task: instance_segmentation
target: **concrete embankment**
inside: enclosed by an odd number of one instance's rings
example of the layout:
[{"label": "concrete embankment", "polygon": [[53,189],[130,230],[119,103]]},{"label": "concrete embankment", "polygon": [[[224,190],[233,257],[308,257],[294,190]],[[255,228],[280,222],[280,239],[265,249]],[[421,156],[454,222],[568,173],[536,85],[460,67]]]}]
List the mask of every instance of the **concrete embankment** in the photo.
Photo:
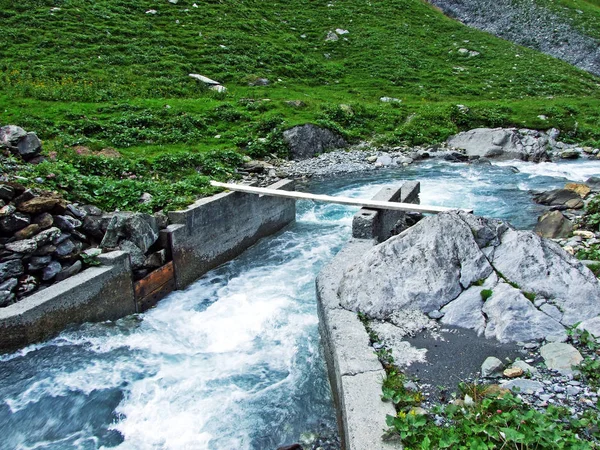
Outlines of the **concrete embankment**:
[{"label": "concrete embankment", "polygon": [[[404,212],[372,210],[363,208],[353,217],[353,237],[331,262],[319,274],[316,281],[319,323],[326,361],[338,418],[338,425],[343,448],[347,450],[388,450],[399,446],[382,441],[382,435],[386,427],[385,416],[395,414],[393,404],[381,402],[381,383],[386,373],[370,345],[369,336],[356,313],[344,309],[340,306],[337,292],[344,270],[374,245],[402,231],[410,220],[410,215]],[[383,188],[373,199],[419,204],[419,183],[407,182],[400,186]]]},{"label": "concrete embankment", "polygon": [[[295,200],[267,197],[233,192],[220,194],[200,200],[184,210],[169,213],[172,224],[160,232],[161,246],[166,249],[169,262],[141,280],[134,282],[129,255],[119,250],[98,256],[102,266],[90,268],[68,279],[55,284],[5,308],[0,308],[0,352],[7,352],[54,335],[69,325],[93,321],[115,320],[130,314],[143,312],[153,306],[162,298],[174,290],[185,288],[205,273],[237,256],[260,239],[278,231],[295,219]],[[270,188],[293,190],[294,181],[282,180]]]}]

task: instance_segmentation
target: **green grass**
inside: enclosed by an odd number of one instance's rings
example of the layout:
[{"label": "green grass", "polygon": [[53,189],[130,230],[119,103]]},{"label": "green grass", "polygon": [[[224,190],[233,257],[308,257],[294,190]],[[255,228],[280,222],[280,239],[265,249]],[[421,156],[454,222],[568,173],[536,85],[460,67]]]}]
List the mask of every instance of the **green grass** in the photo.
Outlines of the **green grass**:
[{"label": "green grass", "polygon": [[[204,1],[196,9],[191,0],[182,0],[176,5],[156,0],[26,0],[19,2],[0,0],[3,40],[0,50],[0,122],[17,124],[39,133],[47,152],[60,152],[79,144],[95,150],[113,146],[126,157],[147,159],[170,153],[233,150],[256,158],[271,154],[286,155],[281,135],[285,128],[310,121],[337,130],[353,142],[364,138],[382,145],[438,143],[458,131],[480,126],[559,127],[565,139],[600,146],[600,79],[557,60],[459,24],[420,0],[359,1],[293,0],[284,3],[253,0]],[[197,72],[226,84],[228,93],[216,95],[187,74]],[[350,31],[336,42],[325,42],[326,33],[339,27]],[[272,80],[269,86],[248,86],[258,76]],[[378,99],[383,96],[400,97],[401,104],[383,104]],[[459,47],[480,52],[476,57],[461,56]],[[296,109],[285,102],[300,99],[306,106]],[[455,105],[467,105],[468,113]],[[544,114],[549,120],[543,121],[536,116]],[[145,12],[151,9],[158,11],[154,16]]]}]

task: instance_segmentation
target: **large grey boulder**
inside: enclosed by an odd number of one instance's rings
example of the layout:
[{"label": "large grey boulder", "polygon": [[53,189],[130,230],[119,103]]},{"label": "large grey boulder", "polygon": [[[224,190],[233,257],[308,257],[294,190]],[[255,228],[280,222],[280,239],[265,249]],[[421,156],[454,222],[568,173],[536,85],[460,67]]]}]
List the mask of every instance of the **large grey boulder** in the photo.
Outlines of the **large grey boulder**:
[{"label": "large grey boulder", "polygon": [[534,195],[534,201],[542,205],[563,207],[566,209],[579,209],[584,207],[584,203],[580,195],[573,191],[565,189],[556,189],[554,190],[548,191]]},{"label": "large grey boulder", "polygon": [[534,232],[540,236],[546,238],[561,238],[570,237],[573,231],[573,223],[559,211],[550,211],[543,214],[538,218],[538,222],[535,227]]},{"label": "large grey boulder", "polygon": [[338,292],[341,306],[348,309],[361,312],[372,318],[389,320],[399,311],[416,308],[424,313],[440,311],[442,323],[473,329],[479,334],[505,342],[549,339],[553,341],[565,339],[565,327],[600,315],[600,283],[590,270],[555,243],[542,238],[530,231],[519,231],[502,221],[483,218],[461,212],[448,212],[425,218],[413,227],[368,251],[361,260],[347,269],[342,278]]},{"label": "large grey boulder", "polygon": [[499,128],[492,129],[488,128],[479,128],[459,133],[453,136],[448,139],[448,145],[451,147],[465,150],[467,155],[505,160],[510,159],[515,159],[531,161],[542,161],[548,159],[547,149],[549,140],[547,135],[533,130],[523,130]]},{"label": "large grey boulder", "polygon": [[119,246],[120,242],[126,240],[131,242],[144,253],[155,243],[159,235],[159,230],[156,218],[151,215],[142,213],[118,212],[111,218],[100,247],[105,248],[115,248]]},{"label": "large grey boulder", "polygon": [[296,126],[283,132],[284,139],[288,145],[290,159],[297,160],[307,159],[326,150],[338,148],[345,148],[348,144],[343,138],[327,129],[310,124]]},{"label": "large grey boulder", "polygon": [[13,153],[17,153],[26,160],[32,159],[41,152],[41,142],[35,133],[26,131],[20,127],[13,125],[8,125],[0,128],[0,145],[9,148]]}]

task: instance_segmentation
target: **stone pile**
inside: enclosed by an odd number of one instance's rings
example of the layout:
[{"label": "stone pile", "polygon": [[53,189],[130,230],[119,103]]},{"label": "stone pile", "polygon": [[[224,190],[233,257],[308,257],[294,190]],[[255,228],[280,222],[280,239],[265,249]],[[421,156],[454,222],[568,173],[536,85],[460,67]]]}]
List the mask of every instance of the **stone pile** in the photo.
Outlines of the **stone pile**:
[{"label": "stone pile", "polygon": [[5,307],[39,290],[77,274],[88,265],[95,265],[94,258],[105,250],[119,249],[130,253],[134,274],[139,278],[143,277],[148,271],[163,265],[167,259],[165,251],[154,247],[158,237],[159,226],[166,227],[167,217],[158,213],[156,217],[137,213],[117,213],[107,214],[93,205],[81,205],[70,203],[54,193],[37,193],[17,183],[5,182],[0,185],[0,307]]}]

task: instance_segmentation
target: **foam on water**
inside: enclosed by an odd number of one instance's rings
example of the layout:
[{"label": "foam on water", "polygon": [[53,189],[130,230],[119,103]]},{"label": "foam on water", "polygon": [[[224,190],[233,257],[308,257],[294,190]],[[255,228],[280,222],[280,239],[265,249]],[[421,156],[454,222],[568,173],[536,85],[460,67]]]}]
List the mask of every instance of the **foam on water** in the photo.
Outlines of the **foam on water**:
[{"label": "foam on water", "polygon": [[[127,317],[116,322],[87,324],[66,331],[56,338],[0,358],[0,449],[95,449],[102,448],[139,449],[269,449],[297,441],[301,432],[335,426],[335,418],[319,342],[313,277],[349,237],[354,208],[305,202],[299,202],[297,222],[276,236],[264,240],[233,261],[213,271],[183,291],[173,293],[144,315]],[[475,209],[477,213],[513,219],[521,226],[530,226],[538,207],[531,202],[530,190],[560,186],[565,181],[559,173],[567,171],[571,179],[589,171],[588,167],[547,168],[518,163],[519,174],[503,164],[492,166],[428,163],[401,169],[340,177],[305,187],[312,192],[369,198],[382,186],[405,179],[422,180],[422,203]]]}]

